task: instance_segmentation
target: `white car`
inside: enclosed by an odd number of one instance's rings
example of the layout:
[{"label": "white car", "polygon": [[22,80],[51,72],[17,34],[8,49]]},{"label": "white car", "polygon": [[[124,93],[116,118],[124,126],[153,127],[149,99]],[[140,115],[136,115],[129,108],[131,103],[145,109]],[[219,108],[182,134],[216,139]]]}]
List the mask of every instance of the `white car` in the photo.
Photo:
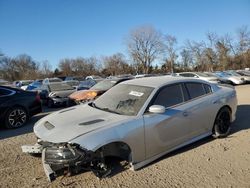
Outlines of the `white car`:
[{"label": "white car", "polygon": [[213,76],[200,72],[180,72],[182,73],[178,73],[176,74],[183,77],[196,78],[207,81],[213,83],[219,83],[220,80],[215,76]]},{"label": "white car", "polygon": [[236,76],[232,74],[230,74],[226,72],[214,72],[214,74],[215,74],[220,78],[223,83],[226,83],[234,85],[240,85],[245,83],[246,82],[244,78],[245,77],[238,76],[238,75]]},{"label": "white car", "polygon": [[244,80],[244,81],[249,83],[250,81],[250,76],[242,75],[238,73],[235,71],[226,71],[226,73],[232,76],[237,77],[243,80]]},{"label": "white car", "polygon": [[128,161],[133,171],[146,165],[164,155],[172,151],[211,135],[215,137],[224,137],[229,134],[231,122],[235,120],[237,104],[236,92],[233,87],[225,86],[221,86],[197,79],[191,79],[180,77],[161,76],[135,79],[123,82],[113,87],[93,102],[86,104],[76,106],[58,111],[43,118],[36,123],[34,127],[34,132],[38,139],[37,145],[27,146],[22,146],[23,152],[32,153],[42,153],[42,158],[44,169],[50,181],[54,179],[58,170],[63,170],[70,173],[79,172],[83,169],[87,169],[91,170],[99,177],[106,177],[111,171],[106,162],[107,157],[114,156],[119,157]]}]

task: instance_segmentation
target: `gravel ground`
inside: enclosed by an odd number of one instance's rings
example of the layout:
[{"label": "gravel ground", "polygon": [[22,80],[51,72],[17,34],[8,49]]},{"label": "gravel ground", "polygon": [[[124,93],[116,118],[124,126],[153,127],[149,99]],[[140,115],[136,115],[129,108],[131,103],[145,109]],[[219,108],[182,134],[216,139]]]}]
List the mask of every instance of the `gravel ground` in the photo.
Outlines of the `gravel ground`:
[{"label": "gravel ground", "polygon": [[135,172],[122,167],[111,177],[99,180],[90,172],[85,172],[71,177],[62,176],[58,177],[54,182],[49,183],[44,173],[40,158],[32,157],[21,152],[20,146],[24,144],[32,144],[36,141],[35,136],[32,132],[32,127],[37,120],[47,114],[48,112],[41,114],[32,118],[28,125],[22,128],[14,130],[8,130],[0,129],[0,187],[138,187],[226,187],[246,187],[250,188],[250,95],[250,85],[236,86],[238,98],[238,103],[237,120],[233,123],[232,134],[228,137],[224,139],[213,139],[210,137],[165,156],[140,170]]}]

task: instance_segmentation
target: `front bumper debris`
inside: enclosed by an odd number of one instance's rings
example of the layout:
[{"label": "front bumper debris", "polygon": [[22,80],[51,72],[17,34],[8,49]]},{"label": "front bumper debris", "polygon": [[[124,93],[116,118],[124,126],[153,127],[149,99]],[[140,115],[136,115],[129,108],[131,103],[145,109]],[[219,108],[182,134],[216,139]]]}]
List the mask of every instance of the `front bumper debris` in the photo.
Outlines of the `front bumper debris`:
[{"label": "front bumper debris", "polygon": [[70,144],[66,143],[62,144],[56,144],[45,142],[40,142],[33,145],[26,145],[22,146],[22,150],[24,153],[37,154],[42,154],[42,164],[46,175],[50,183],[51,182],[56,179],[57,175],[68,174],[66,175],[76,174],[84,170],[91,170],[97,177],[101,178],[105,177],[111,173],[111,169],[105,163],[104,158],[102,152],[95,152],[83,149],[79,147],[79,145]]},{"label": "front bumper debris", "polygon": [[41,154],[43,149],[43,146],[37,143],[34,145],[25,145],[21,146],[21,148],[23,153],[36,154]]},{"label": "front bumper debris", "polygon": [[49,181],[50,182],[51,182],[56,179],[56,173],[54,172],[49,164],[45,163],[45,150],[46,152],[45,148],[42,152],[42,163],[44,170],[45,173]]}]

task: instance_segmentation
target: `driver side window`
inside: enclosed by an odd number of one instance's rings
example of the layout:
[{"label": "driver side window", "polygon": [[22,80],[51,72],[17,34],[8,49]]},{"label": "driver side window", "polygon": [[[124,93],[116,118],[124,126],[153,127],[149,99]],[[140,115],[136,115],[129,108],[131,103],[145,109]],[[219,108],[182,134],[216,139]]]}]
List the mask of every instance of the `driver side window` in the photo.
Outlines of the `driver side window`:
[{"label": "driver side window", "polygon": [[173,106],[181,103],[184,102],[184,95],[183,93],[181,84],[176,84],[168,86],[167,86],[160,90],[160,91],[157,95],[153,103],[153,105],[161,105],[167,108],[171,106]]}]

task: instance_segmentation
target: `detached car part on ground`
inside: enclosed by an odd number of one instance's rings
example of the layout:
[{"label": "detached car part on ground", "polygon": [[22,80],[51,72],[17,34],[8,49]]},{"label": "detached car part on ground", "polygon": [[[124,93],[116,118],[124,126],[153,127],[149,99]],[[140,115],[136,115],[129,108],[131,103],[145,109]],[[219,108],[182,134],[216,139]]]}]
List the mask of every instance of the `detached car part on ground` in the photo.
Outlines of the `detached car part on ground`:
[{"label": "detached car part on ground", "polygon": [[93,102],[64,109],[47,116],[36,123],[34,127],[34,132],[38,139],[37,144],[30,146],[22,146],[23,152],[32,153],[42,153],[43,166],[47,176],[50,181],[56,178],[62,171],[70,173],[77,173],[84,169],[92,170],[99,177],[106,177],[111,171],[106,162],[107,157],[114,156],[127,160],[133,170],[139,169],[162,156],[172,151],[211,135],[217,138],[226,136],[229,134],[231,122],[235,120],[235,116],[237,105],[236,93],[233,87],[225,86],[220,86],[196,79],[190,79],[179,77],[160,76],[162,77],[143,78],[131,80],[118,84],[106,92]]},{"label": "detached car part on ground", "polygon": [[76,89],[69,85],[63,82],[54,82],[56,83],[44,84],[41,87],[41,89],[40,96],[44,103],[48,105],[48,107],[60,106],[64,105],[68,105],[68,96],[74,92],[76,91]]},{"label": "detached car part on ground", "polygon": [[39,95],[35,92],[31,92],[22,90],[20,89],[3,86],[0,86],[0,123],[1,127],[2,125],[6,127],[7,128],[18,128],[22,126],[27,122],[29,118],[36,114],[40,113],[42,111],[40,99]]}]

